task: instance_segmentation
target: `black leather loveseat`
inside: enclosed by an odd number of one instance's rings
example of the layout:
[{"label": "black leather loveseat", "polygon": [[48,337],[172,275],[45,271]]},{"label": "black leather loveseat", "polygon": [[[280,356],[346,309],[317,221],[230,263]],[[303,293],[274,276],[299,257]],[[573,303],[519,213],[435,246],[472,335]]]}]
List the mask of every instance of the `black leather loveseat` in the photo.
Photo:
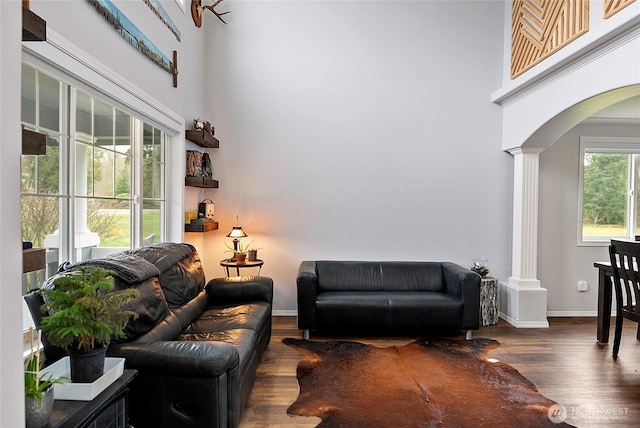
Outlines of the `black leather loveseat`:
[{"label": "black leather loveseat", "polygon": [[[125,331],[127,340],[109,345],[107,356],[126,358],[125,368],[139,370],[130,388],[130,423],[137,428],[145,427],[192,428],[237,427],[254,383],[259,360],[270,340],[272,326],[271,322],[273,283],[268,277],[238,277],[213,279],[206,284],[201,262],[195,248],[188,244],[163,243],[79,263],[86,266],[100,266],[117,271],[116,288],[135,287],[141,294],[132,307],[140,316],[129,323]],[[38,311],[41,299],[38,294],[26,296],[37,325],[40,319]],[[45,350],[48,359],[59,351],[45,342]],[[46,281],[51,283],[55,276]]]},{"label": "black leather loveseat", "polygon": [[404,262],[340,261],[303,261],[299,268],[297,279],[298,327],[304,330],[306,338],[312,330],[330,331],[342,333],[354,331],[374,334],[393,333],[408,334],[462,330],[466,331],[467,339],[471,339],[471,330],[479,329],[480,309],[480,275],[451,262]]}]

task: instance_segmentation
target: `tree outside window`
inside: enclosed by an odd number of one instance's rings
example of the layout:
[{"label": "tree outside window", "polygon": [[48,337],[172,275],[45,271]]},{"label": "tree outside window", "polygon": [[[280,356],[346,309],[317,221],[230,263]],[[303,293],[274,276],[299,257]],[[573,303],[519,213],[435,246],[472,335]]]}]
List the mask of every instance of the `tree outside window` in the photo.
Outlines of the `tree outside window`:
[{"label": "tree outside window", "polygon": [[624,238],[633,239],[638,233],[638,200],[637,196],[638,182],[638,158],[640,154],[640,139],[617,139],[582,137],[581,142],[581,206],[580,243],[607,242],[612,238]]}]

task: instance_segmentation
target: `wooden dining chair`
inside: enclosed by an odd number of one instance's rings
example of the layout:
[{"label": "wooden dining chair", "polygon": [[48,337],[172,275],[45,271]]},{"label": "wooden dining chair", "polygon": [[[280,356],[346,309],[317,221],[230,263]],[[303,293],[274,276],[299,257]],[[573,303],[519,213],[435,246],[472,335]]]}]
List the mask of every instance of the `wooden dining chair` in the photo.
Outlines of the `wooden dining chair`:
[{"label": "wooden dining chair", "polygon": [[640,242],[612,240],[609,247],[610,259],[613,271],[613,279],[616,298],[616,322],[614,339],[613,354],[614,358],[617,357],[621,341],[623,322],[625,318],[639,323],[636,335],[636,339],[640,340],[640,301],[640,273],[638,269],[640,268]]}]

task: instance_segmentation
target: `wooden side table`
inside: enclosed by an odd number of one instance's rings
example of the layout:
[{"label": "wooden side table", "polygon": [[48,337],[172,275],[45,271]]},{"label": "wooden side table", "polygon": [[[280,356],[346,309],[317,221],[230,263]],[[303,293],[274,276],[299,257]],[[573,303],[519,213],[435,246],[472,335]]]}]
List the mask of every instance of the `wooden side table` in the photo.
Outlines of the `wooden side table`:
[{"label": "wooden side table", "polygon": [[480,322],[481,326],[494,325],[498,323],[498,282],[496,278],[490,277],[484,277],[481,279],[480,300]]},{"label": "wooden side table", "polygon": [[137,370],[124,370],[123,375],[115,381],[94,399],[90,401],[60,400],[55,400],[52,414],[46,427],[57,428],[90,428],[99,427],[128,428],[128,387],[130,383],[137,374]]},{"label": "wooden side table", "polygon": [[227,277],[231,276],[230,275],[230,268],[235,268],[237,276],[240,276],[240,269],[258,267],[258,276],[265,261],[259,259],[254,261],[250,261],[248,260],[243,263],[238,263],[234,260],[230,259],[224,259],[219,264],[225,268]]}]

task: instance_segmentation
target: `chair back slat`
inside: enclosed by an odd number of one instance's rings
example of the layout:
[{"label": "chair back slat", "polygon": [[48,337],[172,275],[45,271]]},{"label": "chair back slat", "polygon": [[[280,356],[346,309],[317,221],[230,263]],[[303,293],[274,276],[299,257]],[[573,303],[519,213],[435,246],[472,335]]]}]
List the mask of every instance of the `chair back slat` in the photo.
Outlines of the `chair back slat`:
[{"label": "chair back slat", "polygon": [[639,301],[640,295],[640,242],[611,240],[609,248],[610,258],[614,275],[613,276],[618,311],[625,313],[636,315],[640,318],[640,306],[635,303]]}]

